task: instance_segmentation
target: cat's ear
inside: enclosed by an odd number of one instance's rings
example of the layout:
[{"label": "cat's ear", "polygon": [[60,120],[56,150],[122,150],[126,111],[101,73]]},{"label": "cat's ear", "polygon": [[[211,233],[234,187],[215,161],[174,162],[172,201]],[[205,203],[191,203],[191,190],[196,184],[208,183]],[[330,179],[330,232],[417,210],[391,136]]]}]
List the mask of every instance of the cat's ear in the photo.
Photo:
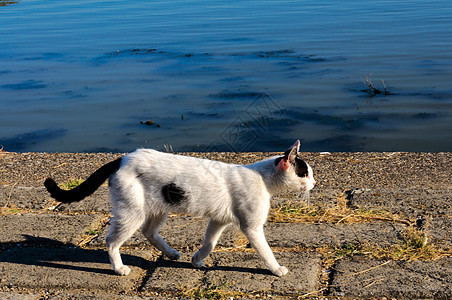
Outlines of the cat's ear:
[{"label": "cat's ear", "polygon": [[289,166],[295,164],[295,159],[298,153],[298,151],[300,146],[300,142],[298,139],[284,154],[283,158],[280,160],[277,166],[277,169],[286,171],[291,167]]},{"label": "cat's ear", "polygon": [[294,150],[296,151],[295,156],[298,154],[301,143],[298,139],[288,150]]}]

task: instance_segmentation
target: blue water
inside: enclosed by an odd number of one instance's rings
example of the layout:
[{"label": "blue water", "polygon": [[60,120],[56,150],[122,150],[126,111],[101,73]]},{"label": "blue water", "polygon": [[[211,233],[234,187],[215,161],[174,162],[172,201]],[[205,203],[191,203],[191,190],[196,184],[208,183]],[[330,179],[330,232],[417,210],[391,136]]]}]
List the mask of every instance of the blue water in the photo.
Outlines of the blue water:
[{"label": "blue water", "polygon": [[[140,147],[179,151],[282,151],[299,138],[305,151],[452,151],[452,1],[384,1],[380,0],[344,1],[113,1],[43,1],[23,0],[15,4],[0,7],[0,144],[8,151],[29,151],[68,152],[101,151],[128,152]],[[366,77],[373,83],[375,90],[370,89]]]}]

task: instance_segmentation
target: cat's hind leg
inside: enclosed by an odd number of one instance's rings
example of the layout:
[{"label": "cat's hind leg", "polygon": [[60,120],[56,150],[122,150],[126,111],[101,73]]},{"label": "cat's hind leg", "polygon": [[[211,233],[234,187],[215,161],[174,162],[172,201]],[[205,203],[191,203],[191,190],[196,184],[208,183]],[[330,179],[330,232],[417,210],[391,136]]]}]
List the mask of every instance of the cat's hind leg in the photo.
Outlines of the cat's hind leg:
[{"label": "cat's hind leg", "polygon": [[199,250],[192,258],[192,266],[199,268],[203,266],[203,259],[209,255],[214,248],[217,243],[219,238],[224,230],[229,224],[226,224],[212,220],[211,219],[207,227],[207,228],[202,247]]},{"label": "cat's hind leg", "polygon": [[110,179],[110,194],[112,203],[114,207],[113,212],[114,216],[110,222],[111,225],[109,233],[106,240],[110,261],[115,272],[120,275],[128,275],[130,272],[130,268],[124,265],[121,258],[119,250],[123,243],[127,240],[138,230],[145,220],[145,216],[143,208],[144,198],[143,192],[140,183],[131,181],[126,184],[114,177]]},{"label": "cat's hind leg", "polygon": [[111,227],[108,235],[106,240],[110,261],[115,272],[120,275],[128,275],[130,272],[130,268],[123,264],[120,254],[119,250],[123,243],[131,237],[136,230],[140,227],[144,220],[144,215],[140,212],[134,213],[131,211],[127,213],[127,216],[119,215],[115,216],[111,221]]},{"label": "cat's hind leg", "polygon": [[166,256],[172,260],[176,260],[180,258],[180,253],[169,246],[162,238],[158,233],[160,228],[165,221],[167,216],[166,212],[165,214],[147,216],[146,220],[142,228],[142,232],[151,243],[158,249],[163,252]]}]

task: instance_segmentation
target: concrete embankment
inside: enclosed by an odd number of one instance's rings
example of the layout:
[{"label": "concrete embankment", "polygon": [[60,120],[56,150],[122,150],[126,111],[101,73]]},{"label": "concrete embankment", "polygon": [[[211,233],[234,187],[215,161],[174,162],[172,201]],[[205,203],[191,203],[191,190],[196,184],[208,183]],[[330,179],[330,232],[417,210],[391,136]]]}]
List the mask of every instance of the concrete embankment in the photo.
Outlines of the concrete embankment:
[{"label": "concrete embankment", "polygon": [[[274,197],[265,231],[268,241],[280,263],[288,267],[289,273],[281,278],[271,275],[236,226],[230,226],[223,234],[216,249],[206,260],[203,269],[191,268],[190,258],[201,245],[207,221],[193,216],[170,215],[161,232],[162,237],[183,256],[177,261],[166,260],[138,231],[122,248],[123,259],[132,269],[130,276],[116,276],[111,269],[105,245],[105,236],[109,232],[110,206],[106,184],[83,202],[62,205],[51,199],[41,184],[49,175],[62,183],[85,178],[103,164],[116,158],[121,154],[90,153],[82,154],[18,153],[0,152],[0,298],[11,299],[92,299],[189,298],[403,298],[425,298],[452,299],[452,208],[451,153],[302,153],[313,168],[317,183],[308,203],[289,191]],[[189,155],[228,162],[249,164],[275,153],[185,153]]]}]

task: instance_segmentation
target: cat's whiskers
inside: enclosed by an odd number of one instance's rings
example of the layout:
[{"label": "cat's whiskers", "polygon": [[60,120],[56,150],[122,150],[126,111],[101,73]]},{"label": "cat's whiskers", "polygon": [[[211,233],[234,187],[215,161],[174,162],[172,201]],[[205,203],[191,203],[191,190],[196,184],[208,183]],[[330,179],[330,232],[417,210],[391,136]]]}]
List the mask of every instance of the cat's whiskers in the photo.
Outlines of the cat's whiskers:
[{"label": "cat's whiskers", "polygon": [[308,207],[309,205],[310,207],[310,191],[306,189],[301,191],[298,197],[302,199],[302,201],[304,201]]}]

